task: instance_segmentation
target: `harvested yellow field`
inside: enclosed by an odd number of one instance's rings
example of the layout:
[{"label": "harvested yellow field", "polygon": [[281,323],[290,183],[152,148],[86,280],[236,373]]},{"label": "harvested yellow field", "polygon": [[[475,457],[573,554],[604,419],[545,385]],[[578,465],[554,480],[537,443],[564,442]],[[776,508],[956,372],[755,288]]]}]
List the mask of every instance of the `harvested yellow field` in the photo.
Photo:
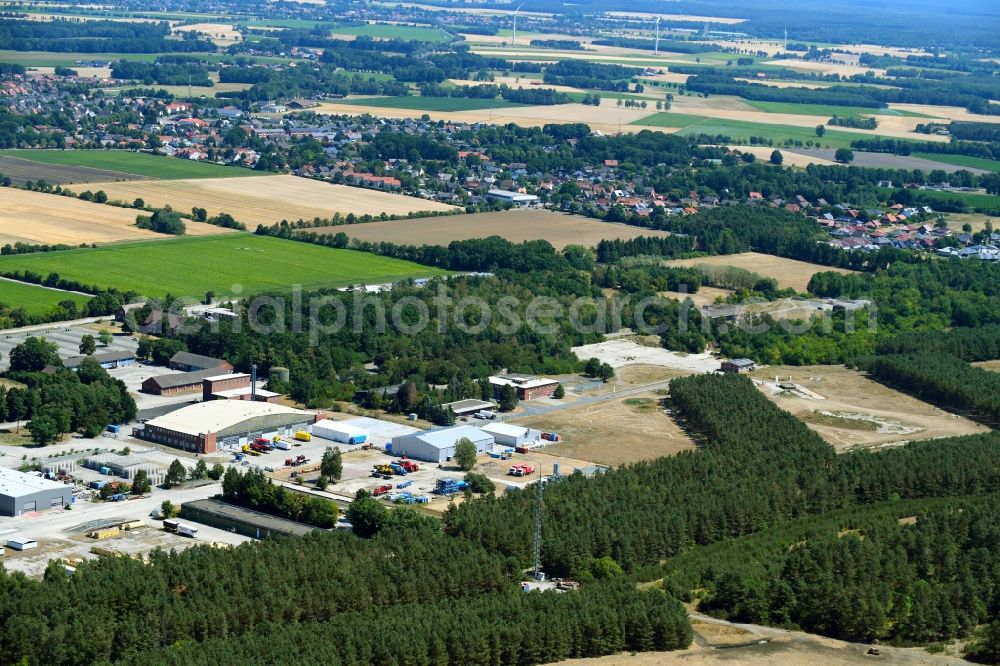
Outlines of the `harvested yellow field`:
[{"label": "harvested yellow field", "polygon": [[666,232],[607,222],[576,215],[564,214],[546,210],[527,209],[401,220],[382,221],[344,226],[314,228],[308,231],[322,234],[344,232],[350,237],[372,242],[388,241],[404,244],[427,244],[447,245],[450,241],[500,236],[512,242],[543,239],[560,249],[571,243],[594,247],[600,240],[629,239],[641,236],[668,236]]},{"label": "harvested yellow field", "polygon": [[[140,229],[135,226],[137,211],[83,201],[75,198],[11,188],[0,188],[0,244],[21,242],[35,244],[59,244],[78,245],[82,243],[106,243],[125,240],[162,239],[164,235]],[[187,226],[189,235],[224,233],[231,231],[210,225],[188,222]]]},{"label": "harvested yellow field", "polygon": [[830,87],[830,84],[817,84],[800,82],[762,79],[737,78],[734,80],[763,85],[776,88],[794,88],[821,89]]},{"label": "harvested yellow field", "polygon": [[598,107],[576,104],[516,107],[452,112],[441,112],[407,109],[382,108],[347,104],[325,103],[311,110],[317,113],[358,115],[365,114],[387,118],[419,118],[425,114],[435,121],[440,120],[461,122],[502,124],[511,123],[526,127],[541,126],[548,123],[587,123],[593,129],[607,133],[621,131],[631,132],[646,129],[664,130],[664,128],[645,128],[628,124],[649,115],[653,112],[646,110],[618,108],[610,103],[606,102]]},{"label": "harvested yellow field", "polygon": [[[73,66],[72,69],[76,71],[79,77],[87,78],[91,77],[98,78],[110,78],[111,74],[111,67],[87,67]],[[54,75],[55,67],[33,67],[28,70],[34,74]]]},{"label": "harvested yellow field", "polygon": [[884,69],[875,68],[858,65],[785,59],[778,58],[764,63],[780,66],[794,71],[817,72],[823,74],[836,74],[844,76],[862,75],[868,71],[874,71],[877,76],[883,77],[887,74]]},{"label": "harvested yellow field", "polygon": [[[890,104],[890,108],[895,109],[920,113],[948,120],[987,123],[1000,123],[1000,116],[994,116],[973,114],[969,112],[964,108],[959,107],[913,104]],[[880,116],[880,121],[884,117]],[[923,122],[927,122],[925,118]]]},{"label": "harvested yellow field", "polygon": [[198,23],[194,24],[173,26],[172,32],[195,32],[205,34],[213,41],[219,44],[229,44],[242,41],[242,34],[236,30],[234,25],[230,24],[214,23]]},{"label": "harvested yellow field", "polygon": [[732,266],[748,270],[763,276],[776,279],[780,288],[793,288],[797,291],[804,292],[811,277],[814,273],[830,271],[846,274],[855,273],[847,269],[828,267],[795,260],[752,252],[731,255],[723,255],[668,261],[669,265],[690,266],[705,264],[719,266]]},{"label": "harvested yellow field", "polygon": [[[783,158],[783,164],[786,166],[795,166],[804,167],[810,164],[831,165],[835,165],[834,161],[793,152],[787,149],[779,148]],[[730,149],[752,154],[759,160],[768,161],[772,153],[775,148],[762,146],[729,146]]]},{"label": "harvested yellow field", "polygon": [[709,16],[682,14],[656,13],[635,12],[606,12],[611,16],[630,18],[653,19],[658,17],[664,20],[671,21],[685,21],[733,25],[745,22],[748,19],[739,18],[713,17]]},{"label": "harvested yellow field", "polygon": [[452,210],[453,207],[437,202],[392,193],[333,184],[289,175],[236,178],[198,179],[158,181],[113,182],[89,185],[93,189],[103,189],[110,198],[131,201],[140,196],[148,205],[159,207],[169,204],[176,210],[188,211],[195,207],[203,207],[212,215],[225,212],[251,228],[259,224],[269,225],[284,220],[294,221],[299,219],[328,218],[337,212],[344,214],[406,214],[410,212]]},{"label": "harvested yellow field", "polygon": [[[512,76],[496,76],[492,82],[497,85],[504,84],[511,88],[530,89],[548,89],[561,92],[572,93],[583,93],[587,95],[588,91],[582,89],[569,86],[557,85],[540,82],[534,79],[529,79]],[[456,85],[473,86],[483,84],[479,81],[460,79],[449,79],[448,81]]]}]

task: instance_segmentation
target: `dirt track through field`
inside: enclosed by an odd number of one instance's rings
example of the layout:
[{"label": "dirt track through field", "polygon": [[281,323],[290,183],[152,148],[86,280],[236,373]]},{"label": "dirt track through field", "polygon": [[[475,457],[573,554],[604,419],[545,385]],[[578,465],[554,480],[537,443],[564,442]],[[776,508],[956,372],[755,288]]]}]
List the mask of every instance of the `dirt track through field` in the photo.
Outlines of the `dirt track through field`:
[{"label": "dirt track through field", "polygon": [[87,167],[49,164],[6,155],[0,155],[0,173],[11,178],[14,183],[22,185],[28,181],[36,182],[43,180],[51,184],[67,185],[115,180],[145,180],[145,177],[117,171]]},{"label": "dirt track through field", "polygon": [[330,218],[335,212],[361,214],[404,214],[414,211],[432,211],[453,210],[450,206],[441,203],[393,193],[339,185],[288,175],[214,179],[192,179],[114,183],[104,183],[92,186],[102,188],[111,199],[131,201],[140,196],[149,205],[160,207],[169,204],[176,210],[189,211],[194,207],[204,207],[211,216],[223,212],[228,213],[251,229],[259,224],[270,225],[284,220],[293,221],[300,219]]},{"label": "dirt track through field", "polygon": [[[0,188],[0,244],[21,242],[35,244],[59,244],[78,245],[82,243],[106,243],[124,240],[162,239],[169,237],[135,227],[137,211],[88,202],[69,197],[10,188]],[[188,235],[205,235],[229,232],[211,225],[187,222]]]},{"label": "dirt track through field", "polygon": [[570,244],[592,246],[602,239],[626,239],[641,236],[667,236],[665,232],[606,222],[580,216],[557,213],[552,211],[531,209],[402,220],[385,221],[309,229],[308,232],[334,234],[340,232],[346,233],[349,237],[371,242],[384,241],[407,244],[435,244],[446,245],[451,241],[486,237],[497,235],[513,242],[542,239],[547,240],[559,249]]}]

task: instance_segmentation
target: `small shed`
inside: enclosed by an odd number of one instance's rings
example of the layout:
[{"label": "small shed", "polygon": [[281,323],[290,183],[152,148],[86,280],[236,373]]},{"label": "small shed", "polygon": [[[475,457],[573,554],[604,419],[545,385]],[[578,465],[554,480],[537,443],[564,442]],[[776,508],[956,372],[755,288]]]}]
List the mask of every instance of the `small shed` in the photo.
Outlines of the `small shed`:
[{"label": "small shed", "polygon": [[738,359],[726,360],[721,363],[720,371],[724,373],[736,374],[753,371],[756,368],[754,360],[744,358]]},{"label": "small shed", "polygon": [[35,540],[25,537],[17,536],[9,537],[6,543],[6,546],[14,550],[21,551],[37,548],[38,544]]}]

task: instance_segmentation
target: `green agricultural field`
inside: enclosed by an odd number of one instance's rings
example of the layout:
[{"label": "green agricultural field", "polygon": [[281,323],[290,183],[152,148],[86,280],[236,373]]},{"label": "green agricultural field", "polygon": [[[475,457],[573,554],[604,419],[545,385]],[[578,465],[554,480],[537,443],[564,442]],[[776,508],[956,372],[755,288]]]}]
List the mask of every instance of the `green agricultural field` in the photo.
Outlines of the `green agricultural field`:
[{"label": "green agricultural field", "polygon": [[395,39],[432,42],[440,43],[448,41],[452,38],[448,33],[438,28],[417,26],[368,24],[359,26],[339,26],[332,28],[332,36],[366,36],[378,39]]},{"label": "green agricultural field", "polygon": [[751,100],[742,100],[747,104],[760,111],[771,113],[824,116],[828,119],[834,115],[842,116],[861,115],[884,115],[931,118],[931,116],[914,112],[884,108],[878,108],[856,107],[815,104],[755,101]]},{"label": "green agricultural field", "polygon": [[122,290],[135,290],[147,296],[174,295],[202,299],[206,291],[214,291],[221,295],[237,293],[247,295],[299,285],[307,289],[390,282],[410,278],[444,275],[444,271],[401,260],[350,250],[329,248],[296,241],[246,234],[181,238],[159,241],[133,242],[98,247],[0,257],[0,272],[29,270],[42,274],[57,272],[61,277],[103,287],[116,287]]},{"label": "green agricultural field", "polygon": [[969,156],[945,154],[916,152],[911,154],[914,157],[918,157],[946,164],[981,169],[996,172],[1000,172],[1000,161],[992,160]]},{"label": "green agricultural field", "polygon": [[[995,195],[961,192],[950,192],[923,190],[913,192],[916,196],[934,200],[952,200],[957,199],[962,201],[971,209],[981,209],[991,211],[1000,211],[1000,195]],[[895,190],[890,188],[877,188],[879,192],[882,196],[888,197]]]},{"label": "green agricultural field", "polygon": [[48,313],[56,307],[60,302],[68,300],[74,302],[80,309],[91,299],[83,295],[46,288],[41,286],[7,280],[0,280],[0,306],[6,306],[12,308],[24,308],[30,315],[39,315]]},{"label": "green agricultural field", "polygon": [[122,59],[152,62],[161,54],[105,53],[85,53],[0,50],[0,63],[14,63],[29,67],[45,67],[64,66],[71,67],[78,66],[75,61],[104,61],[111,62]]},{"label": "green agricultural field", "polygon": [[772,140],[777,148],[788,140],[806,142],[806,141],[819,142],[821,146],[833,148],[850,147],[851,142],[866,136],[855,133],[827,130],[822,139],[816,136],[814,128],[810,128],[776,124],[770,124],[715,118],[702,118],[690,115],[662,112],[637,120],[631,124],[661,127],[682,128],[679,133],[685,135],[703,134],[728,136],[737,142],[748,143],[751,136]]},{"label": "green agricultural field", "polygon": [[49,164],[95,168],[160,179],[211,178],[238,177],[264,174],[249,169],[197,162],[137,152],[102,150],[34,150],[7,149],[0,151],[0,155],[4,155]]},{"label": "green agricultural field", "polygon": [[406,97],[348,98],[333,103],[380,108],[389,108],[444,112],[449,112],[520,107],[526,105],[499,99],[484,99],[408,96]]}]

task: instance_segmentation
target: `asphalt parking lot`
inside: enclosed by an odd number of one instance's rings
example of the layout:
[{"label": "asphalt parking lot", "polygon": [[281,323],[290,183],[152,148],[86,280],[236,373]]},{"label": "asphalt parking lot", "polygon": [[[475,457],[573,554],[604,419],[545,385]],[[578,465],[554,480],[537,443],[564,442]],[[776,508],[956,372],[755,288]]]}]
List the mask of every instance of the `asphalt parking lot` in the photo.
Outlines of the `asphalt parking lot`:
[{"label": "asphalt parking lot", "polygon": [[[41,337],[57,345],[60,358],[64,358],[80,355],[79,348],[80,342],[84,335],[92,335],[96,339],[100,326],[74,326],[70,327],[59,327],[36,333],[6,333],[0,334],[0,371],[8,369],[10,351],[16,346],[22,343],[29,337]],[[130,336],[118,334],[114,336],[113,341],[109,346],[103,347],[98,344],[97,353],[126,350],[134,352],[138,346],[138,342]],[[113,328],[108,324],[107,328],[110,332]]]}]

